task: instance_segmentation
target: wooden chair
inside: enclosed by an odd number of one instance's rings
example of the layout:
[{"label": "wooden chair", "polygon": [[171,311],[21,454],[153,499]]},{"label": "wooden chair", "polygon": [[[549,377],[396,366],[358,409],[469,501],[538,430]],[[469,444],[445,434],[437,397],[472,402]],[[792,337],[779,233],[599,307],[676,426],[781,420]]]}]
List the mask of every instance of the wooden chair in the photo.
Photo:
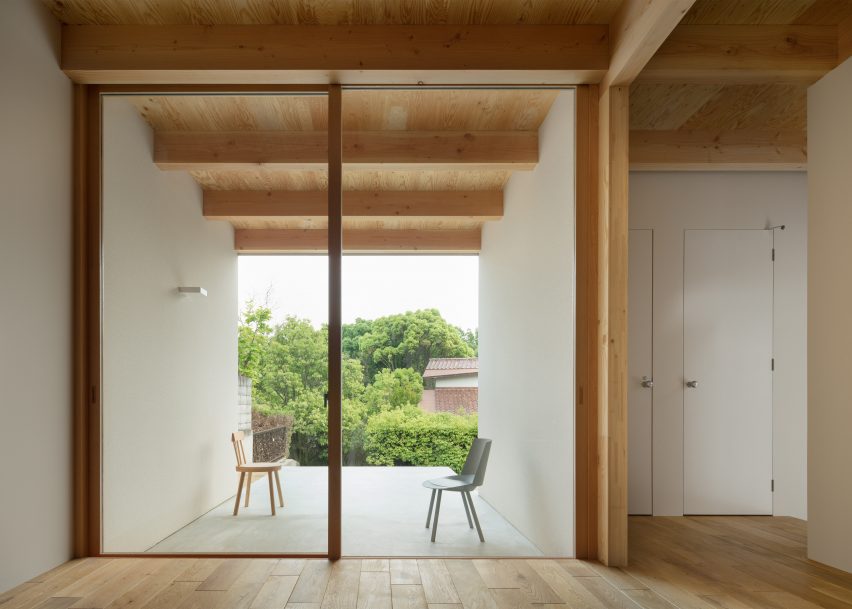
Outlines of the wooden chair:
[{"label": "wooden chair", "polygon": [[273,516],[276,515],[276,511],[273,486],[273,473],[275,479],[280,507],[284,507],[283,497],[279,475],[282,465],[277,463],[247,463],[243,446],[244,432],[238,431],[231,434],[231,440],[235,451],[237,462],[236,471],[240,473],[238,488],[233,515],[238,515],[244,482],[246,487],[245,508],[249,506],[252,477],[254,473],[268,474],[271,511]]}]

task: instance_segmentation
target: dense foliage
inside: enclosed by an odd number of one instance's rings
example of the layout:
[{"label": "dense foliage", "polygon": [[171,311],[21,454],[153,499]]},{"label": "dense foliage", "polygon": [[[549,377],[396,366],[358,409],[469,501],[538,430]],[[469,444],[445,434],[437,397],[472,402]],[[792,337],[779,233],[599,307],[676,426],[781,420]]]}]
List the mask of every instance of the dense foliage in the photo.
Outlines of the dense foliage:
[{"label": "dense foliage", "polygon": [[418,408],[408,407],[382,412],[371,417],[366,425],[365,439],[366,461],[372,465],[403,465],[448,466],[460,473],[471,444],[477,435],[477,415],[455,415],[447,413],[427,414]]},{"label": "dense foliage", "polygon": [[[422,374],[431,357],[472,357],[477,354],[478,332],[462,330],[446,322],[437,310],[422,310],[370,320],[360,320],[343,326],[342,414],[344,462],[350,465],[369,464],[458,465],[460,451],[462,463],[476,431],[476,418],[428,414],[417,409],[423,390]],[[316,329],[306,320],[289,317],[282,323],[273,326],[270,309],[249,301],[242,314],[239,332],[239,373],[253,380],[253,402],[265,414],[280,413],[292,416],[293,422],[290,456],[305,465],[327,463],[327,408],[324,396],[327,390],[327,327]],[[382,434],[393,438],[393,425],[399,428],[393,446],[381,447],[378,438]],[[369,429],[374,429],[372,440],[368,440]]]}]

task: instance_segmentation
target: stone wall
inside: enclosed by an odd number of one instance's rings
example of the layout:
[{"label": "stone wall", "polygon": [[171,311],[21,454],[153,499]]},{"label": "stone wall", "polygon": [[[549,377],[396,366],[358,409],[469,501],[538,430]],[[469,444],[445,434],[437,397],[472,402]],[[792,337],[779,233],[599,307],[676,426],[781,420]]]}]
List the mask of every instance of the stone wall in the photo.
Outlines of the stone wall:
[{"label": "stone wall", "polygon": [[255,432],[253,438],[253,449],[255,461],[260,462],[275,462],[287,458],[289,453],[289,444],[291,432],[291,428],[283,426]]}]

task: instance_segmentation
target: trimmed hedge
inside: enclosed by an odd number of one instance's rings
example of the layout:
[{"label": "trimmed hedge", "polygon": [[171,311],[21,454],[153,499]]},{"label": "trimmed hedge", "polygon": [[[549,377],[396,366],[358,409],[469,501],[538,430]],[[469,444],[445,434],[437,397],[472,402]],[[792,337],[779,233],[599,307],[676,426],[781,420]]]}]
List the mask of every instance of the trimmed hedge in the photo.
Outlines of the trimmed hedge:
[{"label": "trimmed hedge", "polygon": [[478,432],[478,415],[458,415],[446,413],[426,413],[415,407],[406,408],[382,412],[369,417],[366,428],[364,444],[367,464],[388,466],[399,465],[428,466],[448,466],[458,473],[463,465],[472,443]]}]

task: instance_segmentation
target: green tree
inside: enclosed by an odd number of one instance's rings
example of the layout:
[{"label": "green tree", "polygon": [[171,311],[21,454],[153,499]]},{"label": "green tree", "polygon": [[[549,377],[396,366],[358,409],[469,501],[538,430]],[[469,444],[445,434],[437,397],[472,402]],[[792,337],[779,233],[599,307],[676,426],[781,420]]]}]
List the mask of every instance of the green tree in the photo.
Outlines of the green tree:
[{"label": "green tree", "polygon": [[464,340],[460,330],[446,322],[436,309],[428,309],[383,317],[373,321],[371,328],[359,337],[359,351],[361,360],[364,365],[368,381],[372,381],[378,371],[385,369],[411,368],[422,375],[429,360],[436,357],[474,357],[474,351]]},{"label": "green tree", "polygon": [[271,309],[264,306],[257,306],[253,300],[249,300],[246,305],[241,317],[238,334],[239,374],[251,378],[256,381],[260,378],[260,374],[265,362],[265,357],[268,347],[268,343],[272,328],[270,324],[271,316]]},{"label": "green tree", "polygon": [[478,340],[479,342],[478,328],[473,330],[465,330],[461,331],[463,340],[472,350],[474,356],[478,356]]},{"label": "green tree", "polygon": [[422,376],[416,371],[410,368],[399,368],[394,370],[382,370],[377,373],[372,383],[366,390],[364,394],[364,401],[370,414],[386,410],[400,408],[407,405],[418,405],[422,397],[423,389]]}]

